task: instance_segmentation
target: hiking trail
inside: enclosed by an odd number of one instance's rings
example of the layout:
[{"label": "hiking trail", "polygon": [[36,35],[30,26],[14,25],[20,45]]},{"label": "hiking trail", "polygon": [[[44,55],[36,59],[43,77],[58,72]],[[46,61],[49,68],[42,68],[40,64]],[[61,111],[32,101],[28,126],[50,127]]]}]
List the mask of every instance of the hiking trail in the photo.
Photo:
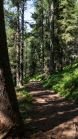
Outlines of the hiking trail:
[{"label": "hiking trail", "polygon": [[32,119],[30,123],[29,122],[29,126],[37,132],[38,133],[35,133],[31,134],[30,139],[71,139],[69,138],[74,139],[78,138],[78,134],[77,130],[78,126],[78,105],[72,103],[68,101],[63,97],[60,97],[59,94],[58,94],[53,91],[45,89],[39,81],[36,81],[32,82],[26,84],[27,91],[28,89],[29,94],[33,96],[33,100],[32,105],[33,105],[32,112]]}]

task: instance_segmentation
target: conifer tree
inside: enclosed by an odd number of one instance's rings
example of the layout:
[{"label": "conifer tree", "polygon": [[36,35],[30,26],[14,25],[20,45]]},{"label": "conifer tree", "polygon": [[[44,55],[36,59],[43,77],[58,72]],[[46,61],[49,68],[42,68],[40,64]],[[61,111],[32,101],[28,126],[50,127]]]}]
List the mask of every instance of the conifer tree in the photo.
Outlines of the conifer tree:
[{"label": "conifer tree", "polygon": [[[1,18],[0,27],[0,125],[2,129],[2,132],[4,127],[6,129],[6,133],[5,135],[9,133],[8,131],[12,130],[12,135],[16,133],[16,136],[15,134],[14,138],[18,137],[18,139],[21,134],[21,139],[24,132],[24,126],[22,121],[21,118],[19,111],[18,105],[15,92],[12,79],[10,67],[8,53],[6,38],[5,27],[4,19],[3,4],[3,0],[1,0],[0,3],[0,20]],[[4,134],[1,138],[5,138]]]},{"label": "conifer tree", "polygon": [[57,9],[58,7],[58,12],[56,14],[56,22],[55,27],[57,44],[55,45],[57,45],[56,49],[60,51],[57,51],[58,55],[57,53],[58,57],[55,59],[59,59],[59,61],[58,62],[61,67],[62,67],[64,62],[64,64],[66,63],[70,63],[72,62],[73,48],[75,42],[75,38],[77,34],[77,30],[78,30],[76,17],[77,17],[75,9],[76,7],[76,1],[70,0],[62,0],[64,1],[59,1],[58,5]]}]

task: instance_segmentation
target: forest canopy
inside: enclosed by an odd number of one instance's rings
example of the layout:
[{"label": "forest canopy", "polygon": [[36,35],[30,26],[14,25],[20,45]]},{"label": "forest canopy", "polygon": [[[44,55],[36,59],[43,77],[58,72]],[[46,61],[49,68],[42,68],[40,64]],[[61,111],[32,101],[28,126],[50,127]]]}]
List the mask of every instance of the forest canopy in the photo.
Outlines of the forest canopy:
[{"label": "forest canopy", "polygon": [[[11,68],[14,84],[16,86],[22,86],[26,78],[31,77],[39,73],[39,74],[43,74],[50,75],[56,71],[62,71],[65,66],[70,65],[78,58],[78,1],[76,0],[61,0],[63,1],[57,0],[34,0],[32,1],[34,9],[34,11],[32,14],[32,20],[35,22],[30,22],[26,21],[25,13],[28,9],[26,0],[10,0],[12,1],[5,0],[4,2],[5,18],[6,27],[7,39],[9,55]],[[26,25],[29,24],[31,28],[31,29],[28,33]]]}]

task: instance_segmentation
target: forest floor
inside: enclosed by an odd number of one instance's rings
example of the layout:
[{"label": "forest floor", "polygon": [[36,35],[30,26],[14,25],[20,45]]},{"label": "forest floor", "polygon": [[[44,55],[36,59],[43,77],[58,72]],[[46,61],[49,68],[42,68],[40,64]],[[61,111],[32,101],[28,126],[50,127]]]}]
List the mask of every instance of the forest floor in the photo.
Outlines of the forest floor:
[{"label": "forest floor", "polygon": [[77,130],[78,126],[78,105],[72,103],[68,101],[64,98],[59,96],[58,94],[53,91],[45,89],[40,82],[36,81],[25,84],[27,85],[26,86],[26,87],[30,95],[32,95],[33,99],[32,104],[32,120],[28,123],[27,127],[28,126],[35,132],[30,132],[30,139],[71,139],[69,138],[74,139],[78,138],[77,134],[78,134]]}]

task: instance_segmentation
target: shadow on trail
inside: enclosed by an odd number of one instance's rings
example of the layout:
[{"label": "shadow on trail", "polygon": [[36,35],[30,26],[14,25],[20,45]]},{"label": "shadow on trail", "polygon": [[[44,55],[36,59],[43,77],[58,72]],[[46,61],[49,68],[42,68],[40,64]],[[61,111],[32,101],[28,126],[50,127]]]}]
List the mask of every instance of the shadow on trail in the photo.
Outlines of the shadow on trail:
[{"label": "shadow on trail", "polygon": [[26,88],[29,92],[33,91],[37,91],[41,89],[42,91],[44,89],[42,85],[39,81],[34,81],[32,82],[31,82],[27,84],[26,83]]},{"label": "shadow on trail", "polygon": [[40,130],[44,132],[46,132],[53,129],[61,124],[65,123],[66,122],[71,120],[73,125],[73,119],[78,116],[78,106],[74,104],[69,102],[62,97],[58,97],[60,96],[54,92],[49,90],[45,90],[39,82],[34,82],[27,84],[27,85],[29,92],[33,97],[33,118],[31,122],[29,124],[33,127],[35,127]]}]

